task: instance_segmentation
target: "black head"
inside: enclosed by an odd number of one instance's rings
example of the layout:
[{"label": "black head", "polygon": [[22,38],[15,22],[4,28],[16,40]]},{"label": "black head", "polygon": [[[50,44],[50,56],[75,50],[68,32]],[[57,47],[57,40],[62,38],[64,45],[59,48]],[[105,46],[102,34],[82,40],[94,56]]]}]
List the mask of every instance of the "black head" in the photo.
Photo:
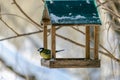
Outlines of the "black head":
[{"label": "black head", "polygon": [[41,52],[45,49],[43,48],[39,48],[38,51]]}]

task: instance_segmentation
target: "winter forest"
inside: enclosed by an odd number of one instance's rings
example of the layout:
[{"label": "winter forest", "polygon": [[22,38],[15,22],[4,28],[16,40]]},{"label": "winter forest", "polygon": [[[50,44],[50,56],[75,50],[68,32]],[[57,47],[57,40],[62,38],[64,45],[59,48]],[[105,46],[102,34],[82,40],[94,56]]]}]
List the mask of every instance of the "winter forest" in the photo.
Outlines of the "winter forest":
[{"label": "winter forest", "polygon": [[[41,47],[43,47],[43,28],[42,19],[44,8],[44,0],[0,0],[0,80],[120,80],[120,40],[119,42],[120,36],[120,28],[119,30],[120,22],[120,0],[96,0],[97,4],[96,6],[98,10],[99,14],[102,24],[100,27],[99,36],[99,58],[101,62],[100,67],[101,68],[48,68],[41,65],[41,58],[42,58],[37,50]],[[70,27],[62,26],[57,26],[56,35],[56,50],[59,50],[64,49],[64,51],[57,54],[55,55],[59,58],[77,58],[81,57],[81,58],[85,57],[84,52],[85,54],[85,27],[83,26],[74,26]],[[50,25],[48,25],[48,47],[50,50],[51,46],[51,40]],[[93,53],[93,44],[92,39],[94,38],[93,31],[92,29],[89,34],[92,36],[91,41],[91,51],[89,52]],[[91,0],[84,0],[89,4]],[[84,18],[84,16],[78,16],[78,18],[80,17]],[[55,0],[51,0],[49,1],[53,1]],[[57,19],[57,17],[54,18]],[[53,16],[55,15],[50,15]]]}]

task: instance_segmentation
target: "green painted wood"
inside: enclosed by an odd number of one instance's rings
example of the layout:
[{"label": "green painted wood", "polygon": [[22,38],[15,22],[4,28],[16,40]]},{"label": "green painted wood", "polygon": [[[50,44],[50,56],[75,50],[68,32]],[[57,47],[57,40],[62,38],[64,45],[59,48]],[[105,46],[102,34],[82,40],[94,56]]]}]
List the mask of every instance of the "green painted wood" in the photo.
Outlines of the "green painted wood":
[{"label": "green painted wood", "polygon": [[101,23],[98,13],[97,9],[95,5],[94,0],[46,0],[45,3],[46,1],[46,6],[47,6],[50,18],[52,24],[101,24]]}]

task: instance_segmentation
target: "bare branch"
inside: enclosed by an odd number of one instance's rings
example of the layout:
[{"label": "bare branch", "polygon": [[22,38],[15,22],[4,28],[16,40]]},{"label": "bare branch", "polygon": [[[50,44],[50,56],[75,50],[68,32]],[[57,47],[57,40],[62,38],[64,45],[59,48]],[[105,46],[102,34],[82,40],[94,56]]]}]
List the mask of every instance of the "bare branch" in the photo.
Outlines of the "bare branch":
[{"label": "bare branch", "polygon": [[[108,53],[109,54],[105,54],[106,55],[113,59],[114,60],[118,62],[120,62],[120,59],[119,59],[112,55],[112,53],[108,51],[105,47],[102,47],[104,46],[100,44],[100,47]],[[101,52],[103,54],[105,53]]]},{"label": "bare branch", "polygon": [[84,35],[86,34],[84,32],[80,30],[75,28],[76,27],[72,27],[73,29],[83,34]]},{"label": "bare branch", "polygon": [[23,74],[21,74],[16,71],[10,66],[5,63],[2,59],[0,59],[1,63],[11,71],[14,72],[14,73],[22,78],[26,79],[26,76]]},{"label": "bare branch", "polygon": [[28,75],[22,74],[18,72],[12,67],[8,65],[3,61],[5,60],[0,59],[0,61],[2,64],[3,65],[7,68],[12,72],[16,74],[18,76],[26,80],[36,80],[35,76],[33,75]]},{"label": "bare branch", "polygon": [[17,35],[19,35],[16,31],[9,26],[2,18],[1,11],[1,4],[0,6],[0,20],[10,29]]},{"label": "bare branch", "polygon": [[[13,0],[14,3],[24,16],[25,16],[34,24],[41,28],[42,28],[40,24],[37,23],[26,14],[19,5],[16,1],[17,0]],[[120,59],[118,59],[114,56],[113,56],[111,52],[110,52],[104,47],[100,44],[100,46],[104,51],[105,49],[106,53],[102,51],[99,50],[100,53],[105,55],[106,56],[107,56],[118,62],[120,62]],[[28,33],[23,34],[19,34],[19,35],[6,38],[2,39],[0,39],[0,41],[6,40],[19,37],[24,36],[25,36],[38,33],[42,32],[44,31],[40,30],[39,31]],[[74,44],[85,48],[85,45],[78,43],[72,40],[62,36],[58,34],[56,34],[56,36],[61,38]],[[106,8],[102,8],[105,10],[109,12],[113,15],[114,15],[119,18],[120,18],[120,16],[115,13],[111,10]],[[73,29],[85,35],[85,33],[80,30],[73,27],[72,26]],[[98,7],[107,3],[109,1],[105,1],[105,2],[99,4]],[[50,32],[50,29],[47,31]],[[91,50],[94,50],[92,47]],[[60,28],[59,26],[58,30]],[[13,30],[13,32],[14,32],[14,31]]]},{"label": "bare branch", "polygon": [[113,13],[115,12],[107,8],[101,8],[107,11],[111,14],[117,17],[118,18],[120,18],[120,15],[118,15],[115,13]]},{"label": "bare branch", "polygon": [[23,17],[16,14],[5,13],[1,13],[0,15],[3,16],[5,15],[18,17],[32,24],[32,25],[36,25],[34,23]]},{"label": "bare branch", "polygon": [[98,7],[102,6],[107,3],[111,1],[109,0],[110,1],[106,1],[102,3],[98,0],[97,1],[99,4],[96,6]]},{"label": "bare branch", "polygon": [[44,31],[40,30],[38,31],[33,32],[22,34],[20,34],[16,36],[9,37],[2,39],[0,39],[0,41],[2,41],[10,39],[16,38],[24,36],[26,36],[39,33]]},{"label": "bare branch", "polygon": [[82,47],[86,47],[84,46],[86,45],[80,44],[72,40],[62,36],[58,34],[56,34],[56,36],[61,38],[74,44]]},{"label": "bare branch", "polygon": [[[19,37],[26,36],[39,33],[43,32],[43,30],[39,30],[39,31],[32,32],[23,34],[19,34],[15,36],[5,38],[1,39],[0,40],[1,41],[7,40]],[[58,30],[62,27],[57,27],[56,30]],[[51,29],[46,30],[50,33]],[[8,24],[7,26],[9,26]],[[14,31],[13,30],[13,32],[14,32]],[[49,35],[50,35],[50,34],[49,33]]]},{"label": "bare branch", "polygon": [[[107,52],[107,53],[104,52],[99,50],[100,53],[105,55],[105,56],[109,57],[118,62],[120,62],[120,59],[118,59],[111,54],[113,53],[110,52],[105,48],[101,45],[100,46],[101,48]],[[41,30],[39,31],[34,32],[23,34],[19,34],[18,36],[14,36],[2,39],[0,39],[0,41],[6,40],[19,37],[26,36],[39,33],[44,31]],[[62,36],[58,34],[56,34],[56,36],[61,38],[74,44],[85,48],[85,45],[78,43],[72,40]],[[94,48],[91,48],[91,50],[94,50]],[[50,30],[51,29],[48,29],[48,33]],[[60,29],[60,27],[57,28]]]},{"label": "bare branch", "polygon": [[11,30],[18,36],[19,34],[12,28],[1,18],[0,20]]},{"label": "bare branch", "polygon": [[[108,57],[109,57],[118,62],[120,62],[120,59],[119,59],[112,55],[112,53],[108,51],[105,47],[102,46],[104,45],[99,44],[100,47],[108,53],[106,53],[104,52],[99,50],[100,53]],[[85,45],[78,43],[76,43],[76,42],[64,37],[60,35],[56,34],[58,37],[63,38],[63,39],[68,41],[79,46],[84,47],[85,47]],[[75,31],[77,31],[81,33],[81,31],[77,30]],[[92,50],[94,50],[94,48],[89,48]],[[93,42],[93,39],[90,40]]]},{"label": "bare branch", "polygon": [[24,16],[25,16],[32,22],[39,27],[42,28],[41,25],[36,22],[26,14],[18,4],[16,1],[17,0],[13,0],[13,2],[21,12]]}]

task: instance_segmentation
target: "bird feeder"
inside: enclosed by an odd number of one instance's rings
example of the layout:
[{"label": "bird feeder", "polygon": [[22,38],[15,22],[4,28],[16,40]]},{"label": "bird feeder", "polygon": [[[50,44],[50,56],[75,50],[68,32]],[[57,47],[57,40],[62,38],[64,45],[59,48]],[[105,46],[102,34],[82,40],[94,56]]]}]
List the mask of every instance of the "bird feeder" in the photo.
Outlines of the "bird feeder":
[{"label": "bird feeder", "polygon": [[[47,25],[51,25],[51,59],[49,60],[41,59],[41,65],[52,68],[95,68],[100,67],[100,61],[98,57],[99,57],[98,53],[99,33],[99,28],[101,24],[101,23],[96,6],[96,4],[95,0],[45,0],[44,3],[45,3],[45,7],[44,9],[42,21],[44,24],[44,47],[46,50],[48,45],[47,42]],[[56,58],[56,26],[75,26],[85,26],[85,30],[86,34],[85,33],[86,40],[85,45],[85,58]],[[90,50],[90,27],[94,28],[94,59],[91,59],[90,56],[91,55]]]}]

